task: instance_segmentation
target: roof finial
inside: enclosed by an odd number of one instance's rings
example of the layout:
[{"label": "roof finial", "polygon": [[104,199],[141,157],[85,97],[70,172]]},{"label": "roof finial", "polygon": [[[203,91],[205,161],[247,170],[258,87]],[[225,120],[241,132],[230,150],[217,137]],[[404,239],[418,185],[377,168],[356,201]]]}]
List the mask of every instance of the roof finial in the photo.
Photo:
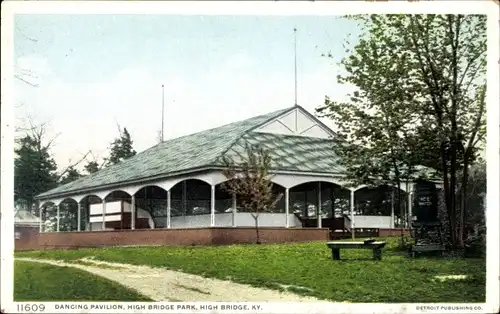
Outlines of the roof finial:
[{"label": "roof finial", "polygon": [[165,141],[164,140],[164,97],[164,84],[162,84],[162,102],[161,125],[161,142]]}]

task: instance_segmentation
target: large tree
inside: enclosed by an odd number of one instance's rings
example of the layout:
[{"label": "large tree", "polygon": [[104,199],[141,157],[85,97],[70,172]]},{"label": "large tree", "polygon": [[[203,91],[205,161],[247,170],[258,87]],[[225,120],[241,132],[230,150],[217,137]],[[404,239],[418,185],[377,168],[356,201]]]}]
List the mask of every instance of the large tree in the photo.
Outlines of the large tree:
[{"label": "large tree", "polygon": [[[486,83],[485,79],[486,45],[486,16],[474,15],[371,15],[348,17],[359,20],[365,31],[349,56],[342,61],[347,74],[338,78],[341,83],[347,82],[357,87],[349,102],[338,103],[327,100],[320,112],[335,119],[339,128],[339,140],[344,143],[338,151],[347,161],[349,171],[360,181],[372,181],[367,177],[394,180],[386,175],[393,174],[396,180],[401,177],[401,167],[410,175],[415,164],[435,165],[443,179],[446,208],[450,229],[451,242],[454,247],[462,247],[465,236],[464,228],[466,219],[468,171],[476,158],[478,145],[484,140]],[[457,190],[457,175],[459,168],[462,174],[459,194]]]},{"label": "large tree", "polygon": [[[426,99],[424,109],[434,118],[435,130],[438,135],[443,174],[445,199],[448,217],[450,224],[452,246],[462,247],[467,236],[465,231],[467,203],[468,175],[470,166],[476,161],[478,144],[484,140],[486,120],[485,109],[486,77],[486,15],[429,15],[427,16],[411,16],[402,27],[409,27],[410,33],[405,43],[414,51],[413,65],[420,79],[419,84],[415,84],[415,95]],[[459,194],[457,192],[457,172],[462,172]]]},{"label": "large tree", "polygon": [[119,137],[114,140],[111,144],[110,151],[110,155],[107,159],[106,165],[108,166],[120,163],[122,161],[136,155],[136,151],[133,148],[133,142],[129,133],[127,129],[118,127],[119,131]]}]

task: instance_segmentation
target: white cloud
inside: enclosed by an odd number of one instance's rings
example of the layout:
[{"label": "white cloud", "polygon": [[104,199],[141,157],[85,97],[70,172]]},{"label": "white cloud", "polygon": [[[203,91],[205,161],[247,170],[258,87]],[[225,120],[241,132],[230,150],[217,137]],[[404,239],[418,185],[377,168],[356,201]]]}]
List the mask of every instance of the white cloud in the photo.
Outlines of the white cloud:
[{"label": "white cloud", "polygon": [[[88,84],[74,85],[49,76],[37,88],[21,85],[17,86],[17,100],[28,105],[21,110],[34,113],[42,120],[51,120],[53,133],[61,132],[53,151],[61,168],[67,165],[69,159],[74,160],[89,149],[102,155],[117,134],[117,123],[129,130],[135,143],[136,150],[141,151],[155,144],[157,132],[161,127],[161,85],[165,84],[165,139],[173,138],[291,106],[294,102],[294,90],[293,76],[281,73],[274,73],[255,75],[254,66],[256,62],[246,55],[241,54],[227,60],[225,64],[197,77],[189,73],[185,73],[180,76],[161,77],[144,68],[129,67],[105,79]],[[323,104],[325,95],[341,97],[346,93],[345,89],[335,84],[336,67],[326,66],[304,74],[299,81],[298,101],[300,105],[313,112],[316,107]],[[50,67],[44,65],[43,60],[20,60],[26,64],[30,64],[44,73],[51,73]]]}]

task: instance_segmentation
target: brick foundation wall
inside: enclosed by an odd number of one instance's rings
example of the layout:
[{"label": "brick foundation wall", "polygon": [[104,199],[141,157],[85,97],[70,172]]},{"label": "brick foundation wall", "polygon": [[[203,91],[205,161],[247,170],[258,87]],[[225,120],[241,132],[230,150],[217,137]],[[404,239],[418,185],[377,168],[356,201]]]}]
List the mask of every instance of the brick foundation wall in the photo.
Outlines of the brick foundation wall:
[{"label": "brick foundation wall", "polygon": [[378,236],[381,237],[396,236],[400,236],[402,231],[403,231],[403,235],[408,235],[410,234],[408,229],[397,228],[391,229],[386,229],[382,228],[378,230]]},{"label": "brick foundation wall", "polygon": [[15,239],[14,246],[15,244],[15,250],[34,250],[39,248],[39,227],[15,226],[14,231],[19,235],[19,239]]},{"label": "brick foundation wall", "polygon": [[[58,248],[62,249],[90,247],[126,246],[153,245],[218,245],[254,243],[256,240],[256,232],[254,228],[208,228],[186,229],[161,229],[110,231],[84,232],[63,232],[57,233],[53,232],[39,234],[38,247],[32,249],[51,249]],[[306,228],[259,228],[259,235],[261,243],[275,243],[300,242],[320,240],[328,240],[328,229]]]},{"label": "brick foundation wall", "polygon": [[[327,241],[329,238],[329,230],[325,228],[320,229],[316,228],[259,228],[259,238],[261,243],[276,243],[299,242],[314,241],[323,240]],[[218,245],[225,244],[238,244],[255,243],[257,235],[255,228],[246,228],[241,227],[237,228],[212,228],[212,244]]]}]

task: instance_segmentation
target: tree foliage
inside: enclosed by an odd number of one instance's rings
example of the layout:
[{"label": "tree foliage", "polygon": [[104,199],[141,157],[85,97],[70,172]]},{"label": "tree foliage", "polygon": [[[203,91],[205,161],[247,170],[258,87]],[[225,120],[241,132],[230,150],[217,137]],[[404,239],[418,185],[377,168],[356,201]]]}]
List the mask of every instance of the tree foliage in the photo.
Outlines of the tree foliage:
[{"label": "tree foliage", "polygon": [[[127,129],[123,127],[123,131],[119,126],[119,137],[114,140],[111,144],[110,151],[110,155],[107,159],[107,166],[117,164],[124,160],[136,155],[136,151],[133,148],[133,142],[129,133]],[[96,168],[90,168],[92,172]]]},{"label": "tree foliage", "polygon": [[[445,200],[453,247],[462,247],[465,236],[468,172],[469,166],[476,161],[479,146],[485,137],[486,47],[486,16],[478,15],[370,15],[347,17],[359,21],[363,28],[364,32],[348,57],[341,62],[348,74],[338,77],[339,82],[353,84],[356,89],[347,102],[333,102],[327,98],[324,106],[318,108],[319,113],[334,120],[339,129],[337,133],[339,144],[336,149],[346,163],[346,167],[354,180],[360,183],[376,183],[398,180],[410,177],[416,165],[430,165],[439,170],[444,183]],[[462,174],[459,186],[457,174],[460,169]]]},{"label": "tree foliage", "polygon": [[99,164],[96,161],[92,160],[93,161],[88,161],[86,165],[84,167],[85,171],[89,174],[91,174],[97,172],[100,168]]},{"label": "tree foliage", "polygon": [[65,184],[76,180],[82,177],[83,175],[72,165],[68,167],[65,174],[61,177],[60,184]]},{"label": "tree foliage", "polygon": [[56,187],[58,181],[57,166],[55,161],[51,155],[50,150],[53,140],[46,140],[46,125],[33,126],[24,131],[23,134],[16,141],[14,169],[15,202],[30,211],[35,211],[35,196],[46,191]]},{"label": "tree foliage", "polygon": [[256,242],[260,243],[258,224],[259,213],[272,211],[280,200],[282,196],[281,193],[277,195],[273,193],[273,183],[270,181],[271,175],[269,171],[271,166],[272,159],[268,151],[260,147],[244,144],[245,149],[244,153],[239,156],[239,160],[235,160],[227,157],[223,159],[225,166],[224,175],[228,180],[221,185],[223,189],[232,195],[236,195],[240,205],[246,212],[250,212],[255,221],[256,237]]}]

